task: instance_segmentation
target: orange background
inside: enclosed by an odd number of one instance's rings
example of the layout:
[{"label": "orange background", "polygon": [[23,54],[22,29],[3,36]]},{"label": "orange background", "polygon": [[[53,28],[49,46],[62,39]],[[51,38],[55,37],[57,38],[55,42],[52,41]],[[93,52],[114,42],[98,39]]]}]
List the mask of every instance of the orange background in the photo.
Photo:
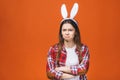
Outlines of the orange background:
[{"label": "orange background", "polygon": [[58,33],[60,22],[62,18],[60,12],[60,8],[62,3],[65,3],[69,13],[74,3],[74,2],[78,2],[80,6],[79,11],[75,19],[77,19],[79,23],[79,27],[81,32],[82,42],[88,45],[90,52],[90,66],[89,70],[87,74],[89,80],[120,80],[120,50],[119,52],[120,44],[120,32],[119,34],[120,28],[120,1],[118,0],[0,0],[0,80],[47,80],[45,69],[46,67],[46,57],[49,47],[58,41]]}]

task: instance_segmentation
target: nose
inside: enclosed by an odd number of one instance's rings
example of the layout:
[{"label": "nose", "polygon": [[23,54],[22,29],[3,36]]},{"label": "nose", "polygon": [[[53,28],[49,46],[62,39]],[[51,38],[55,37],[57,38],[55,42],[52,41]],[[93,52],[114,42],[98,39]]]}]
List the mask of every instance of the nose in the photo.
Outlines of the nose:
[{"label": "nose", "polygon": [[66,35],[70,34],[69,33],[68,29],[66,32]]}]

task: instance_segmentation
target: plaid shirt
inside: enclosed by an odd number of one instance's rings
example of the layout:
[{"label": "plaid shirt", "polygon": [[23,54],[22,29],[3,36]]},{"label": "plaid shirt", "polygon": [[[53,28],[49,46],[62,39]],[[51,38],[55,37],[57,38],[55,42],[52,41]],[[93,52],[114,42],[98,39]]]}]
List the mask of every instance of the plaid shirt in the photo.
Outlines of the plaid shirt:
[{"label": "plaid shirt", "polygon": [[[57,44],[51,47],[50,48],[48,52],[47,60],[47,64],[46,69],[48,78],[52,80],[62,80],[61,77],[63,73],[64,72],[58,71],[57,70],[56,72],[55,67],[57,67],[56,55],[58,52],[58,48]],[[85,75],[88,70],[89,66],[89,55],[90,57],[88,47],[86,45],[82,45],[82,53],[81,51],[82,61],[78,64],[80,65],[74,65],[70,66],[72,76],[73,75],[77,75],[75,76],[79,75],[79,80],[87,80],[87,79],[86,75]],[[65,66],[67,52],[66,51],[64,45],[63,45],[59,60],[59,65],[61,66]],[[75,51],[79,58],[79,56],[80,52],[79,52],[77,48],[76,47]]]}]

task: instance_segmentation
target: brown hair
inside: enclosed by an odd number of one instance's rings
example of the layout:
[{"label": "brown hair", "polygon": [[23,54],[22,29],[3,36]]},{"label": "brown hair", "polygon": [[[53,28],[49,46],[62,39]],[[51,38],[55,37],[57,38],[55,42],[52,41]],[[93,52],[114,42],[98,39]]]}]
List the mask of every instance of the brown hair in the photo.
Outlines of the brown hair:
[{"label": "brown hair", "polygon": [[[59,32],[59,38],[58,49],[58,53],[56,57],[57,61],[57,65],[59,66],[59,59],[62,48],[63,43],[64,45],[64,40],[62,34],[62,28],[63,24],[68,23],[72,25],[74,27],[75,31],[74,41],[76,45],[78,50],[79,50],[80,53],[81,51],[81,47],[82,45],[81,40],[80,33],[77,22],[74,21],[70,19],[65,19],[65,20],[61,22]],[[79,60],[81,61],[82,60],[81,53],[79,56]]]}]

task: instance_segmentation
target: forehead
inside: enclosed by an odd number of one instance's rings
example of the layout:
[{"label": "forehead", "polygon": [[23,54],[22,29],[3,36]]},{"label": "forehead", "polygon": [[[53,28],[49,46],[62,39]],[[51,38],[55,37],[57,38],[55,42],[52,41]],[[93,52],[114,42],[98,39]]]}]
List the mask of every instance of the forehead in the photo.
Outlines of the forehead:
[{"label": "forehead", "polygon": [[64,25],[63,23],[62,29],[74,29],[74,27],[69,23],[65,23]]}]

